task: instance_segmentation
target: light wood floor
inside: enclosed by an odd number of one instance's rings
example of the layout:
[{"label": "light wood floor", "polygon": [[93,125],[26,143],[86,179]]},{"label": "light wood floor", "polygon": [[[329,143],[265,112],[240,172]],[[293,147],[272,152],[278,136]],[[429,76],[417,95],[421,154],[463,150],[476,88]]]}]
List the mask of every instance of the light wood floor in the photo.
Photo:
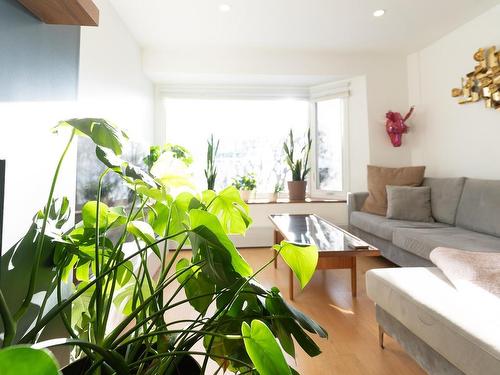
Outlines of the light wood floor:
[{"label": "light wood floor", "polygon": [[[305,290],[300,291],[296,282],[293,305],[320,323],[329,333],[328,340],[314,337],[323,353],[314,358],[310,358],[297,346],[296,369],[303,375],[327,374],[342,375],[358,374],[363,375],[412,375],[425,373],[402,349],[397,342],[386,336],[384,350],[378,346],[378,328],[375,318],[375,307],[365,294],[365,274],[367,270],[374,268],[391,267],[390,263],[382,258],[374,257],[359,257],[357,262],[358,274],[358,297],[352,299],[350,287],[350,274],[348,270],[322,270],[317,272]],[[287,299],[288,293],[288,269],[281,259],[276,270],[272,265],[260,274],[257,279],[266,286],[277,286]],[[272,258],[272,249],[242,249],[241,253],[256,270]],[[171,312],[174,314],[191,315],[185,308]]]}]

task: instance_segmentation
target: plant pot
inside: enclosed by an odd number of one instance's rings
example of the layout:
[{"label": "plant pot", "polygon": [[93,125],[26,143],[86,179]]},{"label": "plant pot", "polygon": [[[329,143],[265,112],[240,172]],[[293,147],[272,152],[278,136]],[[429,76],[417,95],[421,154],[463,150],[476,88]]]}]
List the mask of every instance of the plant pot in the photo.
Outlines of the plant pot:
[{"label": "plant pot", "polygon": [[288,186],[289,196],[290,201],[303,201],[305,200],[307,181],[289,181],[287,182]]},{"label": "plant pot", "polygon": [[242,199],[246,202],[248,202],[253,196],[254,190],[240,190],[240,195]]},{"label": "plant pot", "polygon": [[279,195],[279,193],[272,193],[271,195],[270,193],[269,201],[272,202],[277,202]]},{"label": "plant pot", "polygon": [[[184,355],[184,356],[176,358],[173,362],[175,368],[173,372],[170,373],[173,375],[184,375],[188,374],[193,375],[201,375],[201,368],[198,362],[192,357],[188,355]],[[84,357],[64,367],[61,371],[63,375],[84,375],[91,365],[91,361],[88,360],[88,358]]]}]

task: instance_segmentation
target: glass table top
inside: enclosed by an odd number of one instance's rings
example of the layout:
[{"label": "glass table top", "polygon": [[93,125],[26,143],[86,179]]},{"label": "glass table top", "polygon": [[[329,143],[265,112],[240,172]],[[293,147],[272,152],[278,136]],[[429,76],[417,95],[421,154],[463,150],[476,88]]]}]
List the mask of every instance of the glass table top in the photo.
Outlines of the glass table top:
[{"label": "glass table top", "polygon": [[371,251],[369,250],[377,251],[377,249],[339,227],[334,225],[318,216],[310,214],[306,215],[286,214],[269,215],[271,220],[279,231],[287,241],[304,244],[313,244],[317,246],[320,251]]}]

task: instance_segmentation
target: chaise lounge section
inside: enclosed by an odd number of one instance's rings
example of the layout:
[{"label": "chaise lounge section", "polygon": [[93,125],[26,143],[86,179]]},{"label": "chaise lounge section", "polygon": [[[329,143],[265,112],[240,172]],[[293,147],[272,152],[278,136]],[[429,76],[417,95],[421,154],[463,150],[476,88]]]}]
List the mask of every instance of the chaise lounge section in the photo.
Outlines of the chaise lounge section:
[{"label": "chaise lounge section", "polygon": [[486,296],[475,296],[465,295],[456,289],[438,268],[411,267],[402,268],[377,269],[368,271],[366,275],[367,294],[376,304],[376,313],[382,340],[384,332],[397,340],[401,345],[430,375],[456,375],[460,374],[483,375],[500,374],[500,302]]}]

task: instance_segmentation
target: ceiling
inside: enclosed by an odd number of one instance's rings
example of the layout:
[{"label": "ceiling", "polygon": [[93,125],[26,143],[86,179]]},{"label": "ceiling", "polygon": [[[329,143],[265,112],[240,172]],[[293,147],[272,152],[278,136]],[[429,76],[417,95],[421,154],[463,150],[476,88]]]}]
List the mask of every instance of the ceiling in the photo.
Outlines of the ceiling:
[{"label": "ceiling", "polygon": [[[110,0],[137,40],[145,48],[159,50],[179,47],[250,48],[311,49],[345,52],[372,52],[410,53],[422,48],[471,19],[479,15],[500,2],[500,0],[139,0]],[[375,9],[386,9],[386,15],[376,19],[372,14]],[[222,13],[219,9],[220,4],[231,5],[231,11]]]}]

